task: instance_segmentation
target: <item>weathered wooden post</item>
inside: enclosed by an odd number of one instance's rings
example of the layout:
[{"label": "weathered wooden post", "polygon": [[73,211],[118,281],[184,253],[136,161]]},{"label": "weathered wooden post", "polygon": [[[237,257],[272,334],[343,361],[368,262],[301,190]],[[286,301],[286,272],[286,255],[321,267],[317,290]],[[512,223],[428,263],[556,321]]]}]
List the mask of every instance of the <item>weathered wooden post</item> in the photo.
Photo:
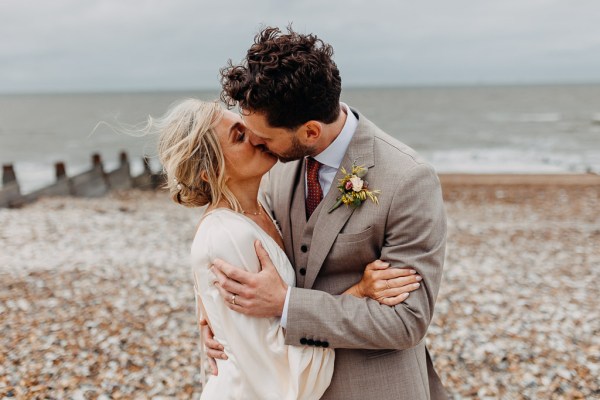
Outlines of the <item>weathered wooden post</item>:
[{"label": "weathered wooden post", "polygon": [[3,164],[2,184],[2,188],[0,188],[0,207],[8,207],[19,206],[23,204],[23,199],[20,192],[20,188],[17,180],[13,165],[11,164]]},{"label": "weathered wooden post", "polygon": [[157,173],[151,173],[151,177],[152,189],[161,189],[164,187],[165,183],[165,179],[166,179],[161,166],[161,170]]},{"label": "weathered wooden post", "polygon": [[65,178],[66,178],[66,167],[64,162],[56,162],[55,165],[55,172],[56,180],[59,181]]},{"label": "weathered wooden post", "polygon": [[42,197],[49,196],[67,196],[71,194],[71,188],[70,181],[66,175],[66,168],[64,162],[56,162],[55,165],[55,170],[56,182],[48,186],[35,191],[26,195],[25,197],[27,202],[32,202]]},{"label": "weathered wooden post", "polygon": [[132,180],[130,172],[130,168],[127,153],[123,151],[120,154],[120,167],[117,169],[107,174],[108,183],[111,189],[130,189],[132,186]]},{"label": "weathered wooden post", "polygon": [[104,195],[109,189],[104,171],[100,154],[96,153],[92,155],[92,169],[71,178],[71,182],[72,194],[75,196],[90,197],[98,197]]},{"label": "weathered wooden post", "polygon": [[66,176],[66,167],[64,162],[55,162],[55,172],[56,180],[55,184],[47,188],[43,193],[44,195],[61,196],[66,196],[72,193],[71,183],[70,179]]},{"label": "weathered wooden post", "polygon": [[149,163],[149,158],[145,156],[142,160],[144,168],[143,172],[139,175],[133,178],[133,186],[140,189],[145,190],[149,190],[153,189],[152,182],[152,172]]}]

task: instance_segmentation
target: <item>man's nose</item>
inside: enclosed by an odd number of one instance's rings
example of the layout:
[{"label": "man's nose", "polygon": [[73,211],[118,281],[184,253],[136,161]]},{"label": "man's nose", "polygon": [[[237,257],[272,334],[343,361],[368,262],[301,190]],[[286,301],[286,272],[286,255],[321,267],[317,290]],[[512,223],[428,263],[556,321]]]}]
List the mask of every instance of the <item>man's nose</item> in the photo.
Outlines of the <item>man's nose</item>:
[{"label": "man's nose", "polygon": [[254,146],[264,145],[265,143],[265,141],[256,135],[251,131],[248,131],[249,139],[250,143]]}]

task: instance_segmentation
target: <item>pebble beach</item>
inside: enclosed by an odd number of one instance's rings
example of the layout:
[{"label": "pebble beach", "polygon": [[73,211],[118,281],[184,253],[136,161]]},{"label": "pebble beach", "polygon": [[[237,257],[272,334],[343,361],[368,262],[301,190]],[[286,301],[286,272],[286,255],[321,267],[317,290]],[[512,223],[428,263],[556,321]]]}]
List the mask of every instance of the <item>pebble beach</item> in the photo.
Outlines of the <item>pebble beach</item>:
[{"label": "pebble beach", "polygon": [[[199,336],[188,264],[189,248],[201,211],[172,204],[165,193],[130,190],[95,199],[67,198],[47,198],[19,209],[0,209],[0,399],[197,399],[201,393]],[[434,317],[426,339],[437,369],[452,399],[600,399],[600,184],[567,185],[541,181],[532,183],[492,185],[460,178],[443,183],[449,227],[446,265]]]}]

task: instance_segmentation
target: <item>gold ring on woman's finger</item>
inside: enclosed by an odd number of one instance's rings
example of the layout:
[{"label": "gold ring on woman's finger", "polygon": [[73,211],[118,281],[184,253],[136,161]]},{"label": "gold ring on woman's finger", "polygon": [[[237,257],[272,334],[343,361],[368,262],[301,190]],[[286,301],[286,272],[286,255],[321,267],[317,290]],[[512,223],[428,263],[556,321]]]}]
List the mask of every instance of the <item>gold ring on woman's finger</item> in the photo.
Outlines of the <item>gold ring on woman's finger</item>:
[{"label": "gold ring on woman's finger", "polygon": [[389,285],[388,280],[385,280],[386,285],[387,289],[391,289]]},{"label": "gold ring on woman's finger", "polygon": [[231,304],[236,305],[236,296],[238,295],[233,295],[231,300]]}]

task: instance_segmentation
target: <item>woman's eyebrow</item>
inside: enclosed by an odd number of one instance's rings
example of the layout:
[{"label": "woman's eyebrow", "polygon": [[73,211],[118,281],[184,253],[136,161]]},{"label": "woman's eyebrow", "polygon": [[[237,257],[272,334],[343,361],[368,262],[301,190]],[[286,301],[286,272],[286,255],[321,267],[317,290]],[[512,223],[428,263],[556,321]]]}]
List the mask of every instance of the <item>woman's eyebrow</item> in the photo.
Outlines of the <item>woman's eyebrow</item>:
[{"label": "woman's eyebrow", "polygon": [[239,122],[235,122],[231,127],[229,131],[228,138],[230,141],[232,136],[233,132],[241,126],[241,123]]}]

